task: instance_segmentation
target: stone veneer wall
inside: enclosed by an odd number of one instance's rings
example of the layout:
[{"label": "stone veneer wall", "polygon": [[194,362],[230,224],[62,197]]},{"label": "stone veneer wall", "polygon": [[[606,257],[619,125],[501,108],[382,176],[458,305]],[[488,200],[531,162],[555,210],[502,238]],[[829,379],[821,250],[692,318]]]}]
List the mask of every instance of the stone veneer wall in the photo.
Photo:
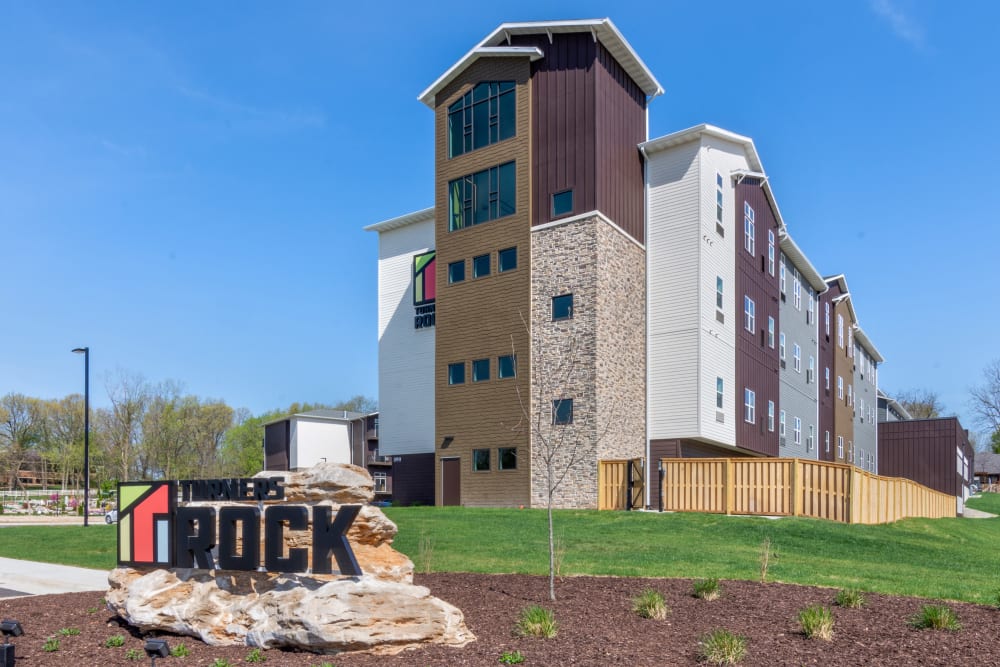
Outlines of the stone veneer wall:
[{"label": "stone veneer wall", "polygon": [[[640,246],[596,215],[532,231],[531,320],[531,505],[544,506],[547,502],[546,451],[554,452],[554,475],[566,474],[555,494],[556,507],[596,508],[598,497],[598,461],[603,458],[633,458],[645,455],[645,251]],[[573,424],[556,426],[552,424],[552,400],[559,398],[574,399]],[[552,322],[551,298],[568,292],[574,295],[573,318]]]}]

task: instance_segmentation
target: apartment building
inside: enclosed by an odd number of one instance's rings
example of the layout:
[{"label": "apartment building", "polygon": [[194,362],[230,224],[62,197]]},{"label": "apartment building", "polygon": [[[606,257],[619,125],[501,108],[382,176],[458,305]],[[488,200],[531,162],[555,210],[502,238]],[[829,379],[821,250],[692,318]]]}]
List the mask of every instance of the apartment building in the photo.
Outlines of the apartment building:
[{"label": "apartment building", "polygon": [[[820,433],[825,429],[851,443],[838,460],[852,460],[856,424],[852,403],[823,402],[822,382],[840,376],[853,393],[856,320],[844,287],[828,299],[829,285],[790,236],[752,139],[707,124],[648,140],[647,104],[663,91],[656,79],[609,19],[502,24],[418,96],[434,113],[434,207],[368,226],[379,234],[379,365],[383,453],[419,460],[436,504],[539,506],[546,503],[548,471],[572,469],[554,497],[559,506],[596,507],[599,460],[645,458],[650,478],[661,457],[722,456],[821,456]],[[838,347],[820,334],[824,304],[845,319],[846,340]],[[858,340],[869,360],[882,361],[865,337]]]}]

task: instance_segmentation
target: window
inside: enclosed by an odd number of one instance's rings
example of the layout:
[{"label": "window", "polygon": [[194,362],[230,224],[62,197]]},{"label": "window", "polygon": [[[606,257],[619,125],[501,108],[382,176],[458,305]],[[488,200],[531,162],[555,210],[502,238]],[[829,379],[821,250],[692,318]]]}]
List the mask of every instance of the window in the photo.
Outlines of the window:
[{"label": "window", "polygon": [[773,317],[769,316],[768,321],[767,337],[768,345],[773,350],[775,346],[775,322]]},{"label": "window", "polygon": [[556,217],[566,215],[573,212],[573,190],[569,189],[552,195],[552,217]]},{"label": "window", "polygon": [[828,453],[830,452],[830,431],[824,431],[825,452]]},{"label": "window", "polygon": [[373,488],[373,492],[378,493],[389,493],[388,484],[388,477],[386,472],[376,472],[372,474]]},{"label": "window", "polygon": [[831,322],[830,319],[830,302],[824,303],[825,309],[825,334],[828,340],[829,339]]},{"label": "window", "polygon": [[807,324],[813,323],[815,314],[815,298],[810,290],[808,297],[808,302],[806,320]]},{"label": "window", "polygon": [[449,263],[448,268],[448,277],[449,283],[457,283],[465,280],[465,260]]},{"label": "window", "polygon": [[847,388],[847,405],[852,407],[853,403],[852,385],[848,383]]},{"label": "window", "polygon": [[844,458],[844,440],[843,436],[837,436],[837,458],[842,459]]},{"label": "window", "polygon": [[779,358],[783,361],[785,360],[786,352],[786,340],[785,335],[782,331],[779,335]]},{"label": "window", "polygon": [[490,449],[473,449],[472,461],[473,471],[490,471]]},{"label": "window", "polygon": [[780,257],[779,270],[779,286],[781,294],[784,295],[786,292],[786,269],[784,256]]},{"label": "window", "polygon": [[723,310],[724,283],[722,277],[717,277],[716,292],[716,306],[719,311]]},{"label": "window", "polygon": [[454,231],[512,214],[516,211],[515,200],[516,185],[515,164],[513,161],[453,180],[449,184],[449,231]]},{"label": "window", "polygon": [[797,343],[793,343],[793,366],[795,371],[801,373],[801,348]]},{"label": "window", "polygon": [[721,410],[723,409],[724,391],[724,382],[721,377],[717,377],[716,394],[716,403],[717,409]]},{"label": "window", "polygon": [[449,157],[453,157],[515,136],[516,103],[515,92],[515,83],[511,81],[481,82],[448,107]]},{"label": "window", "polygon": [[785,437],[786,433],[786,412],[782,409],[779,414],[779,436]]},{"label": "window", "polygon": [[472,262],[473,266],[473,277],[476,278],[484,277],[490,275],[491,269],[491,258],[489,254],[474,257]]},{"label": "window", "polygon": [[472,382],[482,382],[490,380],[490,359],[485,359],[472,360]]},{"label": "window", "polygon": [[768,230],[768,271],[771,276],[775,276],[775,235],[773,230]]},{"label": "window", "polygon": [[754,332],[755,328],[755,303],[747,296],[744,297],[745,313],[745,327],[749,332]]},{"label": "window", "polygon": [[801,420],[798,416],[794,418],[793,436],[793,440],[796,445],[801,445]]},{"label": "window", "polygon": [[864,399],[861,397],[857,399],[857,404],[858,408],[857,412],[860,412],[860,422],[864,424],[865,418]]},{"label": "window", "polygon": [[516,448],[498,448],[498,470],[513,470],[517,468],[517,452]]},{"label": "window", "polygon": [[503,273],[517,268],[517,251],[516,247],[501,249],[498,253],[498,272]]},{"label": "window", "polygon": [[802,298],[801,297],[801,282],[799,278],[797,272],[793,277],[793,304],[797,310],[801,311]]},{"label": "window", "polygon": [[448,377],[449,385],[455,385],[464,384],[465,380],[465,363],[463,362],[450,364],[448,366]]},{"label": "window", "polygon": [[825,389],[828,391],[830,387],[831,376],[829,367],[825,367]]},{"label": "window", "polygon": [[506,355],[498,357],[498,378],[502,379],[511,378],[516,376],[516,357],[513,355]]},{"label": "window", "polygon": [[553,424],[562,425],[573,423],[573,399],[567,398],[553,400]]},{"label": "window", "polygon": [[815,382],[815,360],[813,355],[809,355],[809,362],[807,370],[807,375],[806,379],[807,383]]},{"label": "window", "polygon": [[815,425],[810,424],[808,428],[807,451],[812,451],[814,444],[814,437]]},{"label": "window", "polygon": [[837,391],[838,399],[844,399],[844,386],[843,379],[840,375],[837,378]]},{"label": "window", "polygon": [[837,343],[840,348],[844,349],[844,322],[842,314],[837,314]]},{"label": "window", "polygon": [[573,293],[557,296],[552,298],[552,321],[568,319],[573,318]]},{"label": "window", "polygon": [[717,232],[722,233],[722,225],[724,220],[723,197],[723,179],[720,173],[716,172],[716,186],[717,188],[716,195],[717,204],[716,211]]},{"label": "window", "polygon": [[745,248],[751,255],[755,254],[755,234],[754,211],[748,202],[744,202],[744,221],[745,243]]},{"label": "window", "polygon": [[847,334],[848,332],[848,343],[847,348],[848,356],[852,358],[854,357],[854,349],[853,332],[853,328],[849,328]]},{"label": "window", "polygon": [[775,428],[775,405],[773,401],[768,401],[767,427],[769,432],[774,432]]},{"label": "window", "polygon": [[745,413],[744,418],[747,423],[755,423],[755,392],[745,387]]}]

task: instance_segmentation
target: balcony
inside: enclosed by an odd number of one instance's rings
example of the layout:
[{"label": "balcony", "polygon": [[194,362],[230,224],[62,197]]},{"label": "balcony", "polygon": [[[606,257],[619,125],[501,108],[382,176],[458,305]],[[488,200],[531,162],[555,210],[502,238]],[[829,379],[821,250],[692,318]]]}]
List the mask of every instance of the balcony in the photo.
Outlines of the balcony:
[{"label": "balcony", "polygon": [[366,458],[366,465],[385,465],[392,466],[392,457],[379,455],[376,450],[375,452],[369,452]]}]

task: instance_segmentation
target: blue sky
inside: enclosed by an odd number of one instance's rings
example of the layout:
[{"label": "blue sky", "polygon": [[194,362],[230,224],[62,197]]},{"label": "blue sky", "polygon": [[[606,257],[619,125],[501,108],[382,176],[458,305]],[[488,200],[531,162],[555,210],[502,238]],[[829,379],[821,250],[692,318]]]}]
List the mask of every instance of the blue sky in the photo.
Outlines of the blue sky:
[{"label": "blue sky", "polygon": [[659,3],[523,2],[488,3],[463,13],[453,4],[411,3],[0,3],[0,308],[0,391],[55,398],[82,389],[82,358],[69,353],[75,346],[91,346],[94,403],[107,404],[103,378],[116,367],[144,374],[150,381],[177,380],[190,392],[258,412],[300,401],[329,402],[355,394],[377,395],[377,239],[362,226],[432,205],[432,114],[415,96],[502,21],[610,17],[667,90],[649,106],[652,138],[706,121],[754,138],[791,234],[823,274],[845,273],[864,329],[886,358],[879,381],[884,389],[931,388],[972,427],[966,393],[988,361],[999,357],[1000,303],[996,293],[1000,224],[992,200],[1000,100],[1000,67],[993,48],[1000,4],[905,0],[860,0],[847,3],[774,2]]}]

